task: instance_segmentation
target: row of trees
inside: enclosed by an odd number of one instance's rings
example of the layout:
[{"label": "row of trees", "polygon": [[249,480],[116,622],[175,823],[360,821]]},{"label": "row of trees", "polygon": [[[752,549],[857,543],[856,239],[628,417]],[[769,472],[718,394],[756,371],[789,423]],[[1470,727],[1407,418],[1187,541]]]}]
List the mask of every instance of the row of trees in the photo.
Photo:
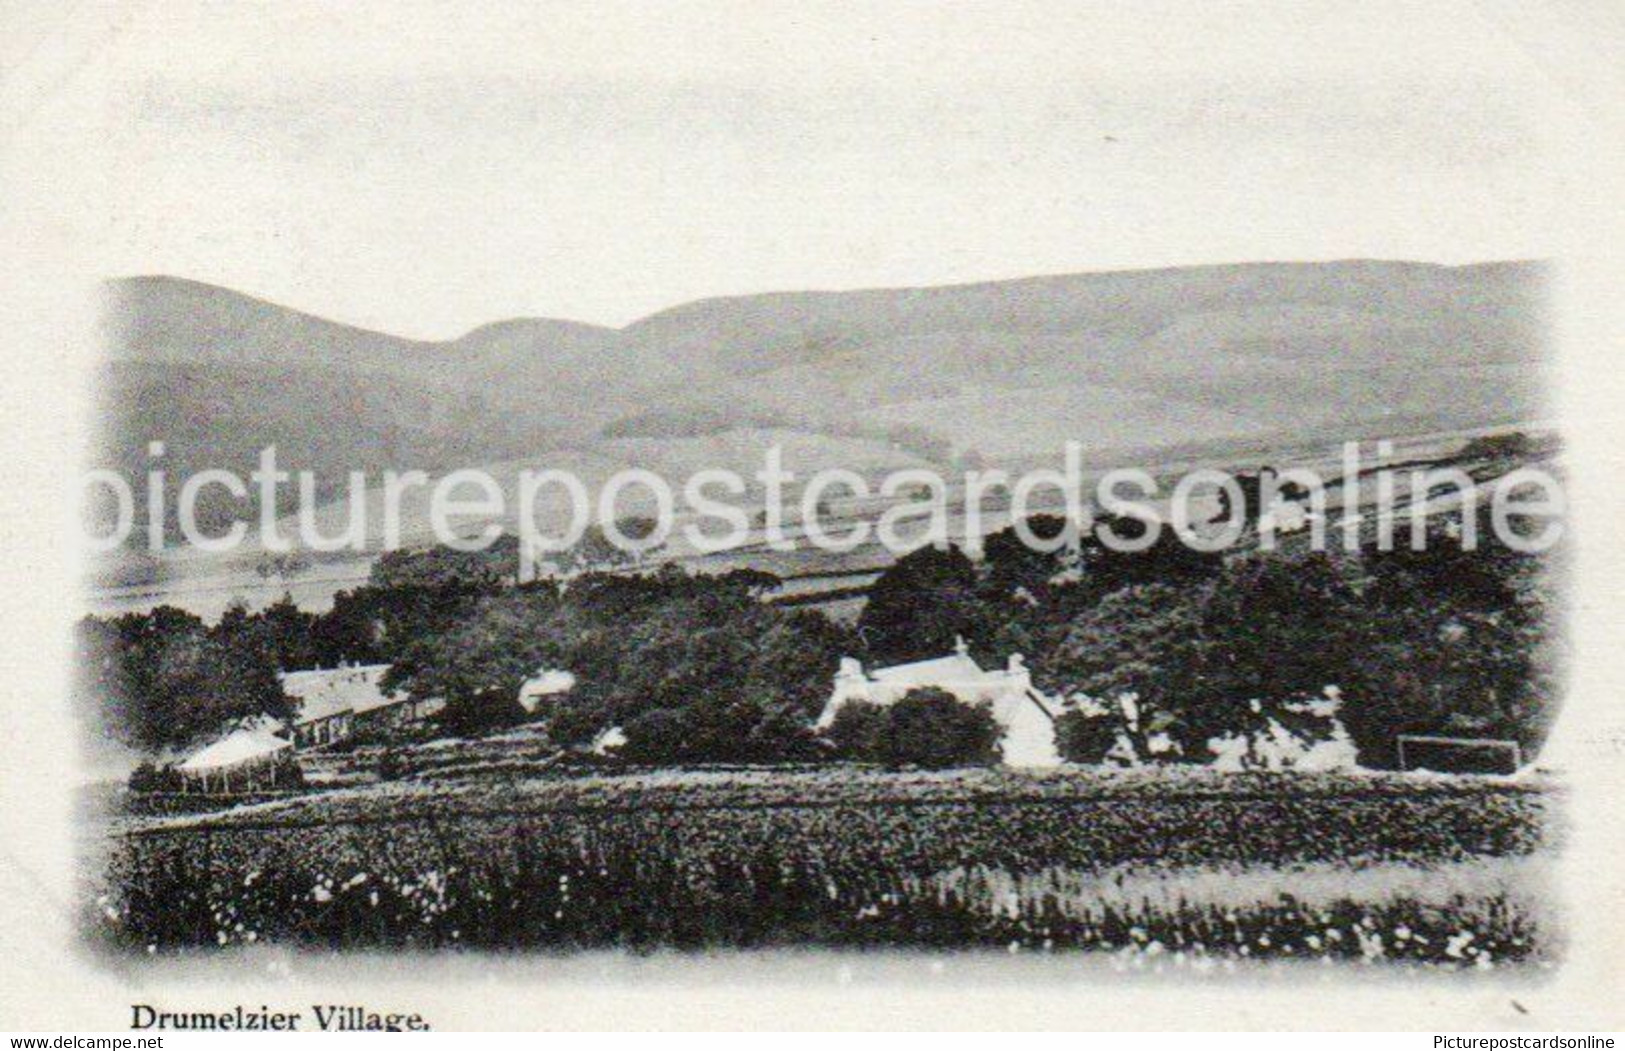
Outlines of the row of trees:
[{"label": "row of trees", "polygon": [[[107,735],[150,753],[186,746],[244,718],[262,714],[282,719],[292,711],[278,684],[277,672],[393,661],[417,643],[449,631],[462,622],[482,599],[505,592],[519,576],[518,540],[506,536],[483,552],[464,552],[445,547],[384,553],[372,567],[367,584],[338,594],[331,609],[320,614],[300,609],[289,596],[256,613],[234,605],[213,626],[174,606],[108,618],[84,617],[76,630],[78,690],[93,723]],[[563,560],[573,572],[617,564],[621,553],[594,529]],[[258,567],[266,577],[296,572],[285,559],[268,559]],[[648,528],[638,519],[620,523],[629,536]]]},{"label": "row of trees", "polygon": [[[812,614],[793,614],[762,602],[777,581],[760,573],[696,579],[670,570],[653,576],[584,578],[567,589],[520,589],[486,596],[445,631],[431,633],[405,651],[394,673],[397,683],[422,695],[445,696],[464,727],[520,717],[512,700],[520,683],[540,666],[569,668],[581,685],[549,701],[542,714],[562,742],[583,742],[612,724],[627,734],[623,754],[639,761],[770,761],[819,755],[807,726],[827,696],[831,671],[842,652],[885,664],[941,655],[958,635],[974,641],[988,664],[1025,652],[1041,687],[1058,696],[1135,697],[1145,724],[1173,740],[1169,754],[1205,758],[1209,738],[1252,730],[1262,711],[1280,720],[1287,707],[1339,687],[1346,725],[1367,765],[1390,766],[1399,733],[1447,733],[1510,738],[1538,748],[1554,710],[1557,654],[1550,575],[1539,558],[1515,553],[1483,530],[1477,550],[1464,545],[1452,524],[1440,523],[1422,550],[1224,556],[1194,552],[1169,535],[1139,554],[1115,551],[1090,540],[1055,553],[1034,552],[1010,530],[987,539],[980,561],[952,547],[922,549],[902,558],[877,580],[854,632]],[[946,699],[934,698],[914,731],[891,733],[913,708],[877,712],[855,708],[832,737],[839,753],[884,762],[939,763],[942,748],[966,762],[996,754],[997,728],[984,740],[966,729],[980,720],[945,712]],[[1098,728],[1079,725],[1063,733],[1062,747],[1080,757],[1090,754]],[[1065,524],[1053,519],[1029,523],[1040,536],[1056,536]],[[894,743],[913,734],[922,740],[913,754]],[[1113,522],[1118,535],[1132,535],[1134,522]]]}]

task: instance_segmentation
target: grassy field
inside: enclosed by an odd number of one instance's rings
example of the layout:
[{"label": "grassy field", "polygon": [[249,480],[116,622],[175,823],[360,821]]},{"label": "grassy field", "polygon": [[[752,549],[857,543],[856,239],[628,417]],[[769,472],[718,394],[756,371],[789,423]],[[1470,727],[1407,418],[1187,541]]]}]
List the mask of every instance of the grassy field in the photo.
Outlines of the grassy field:
[{"label": "grassy field", "polygon": [[1177,957],[1196,966],[1232,958],[1314,957],[1480,967],[1551,959],[1555,942],[1543,887],[1554,793],[1540,784],[1370,776],[1217,775],[1206,771],[896,774],[847,768],[812,771],[732,771],[386,784],[248,806],[215,815],[120,820],[111,825],[89,895],[98,934],[132,950],[154,952],[265,941],[330,947],[691,948],[795,945],[1090,950]]}]

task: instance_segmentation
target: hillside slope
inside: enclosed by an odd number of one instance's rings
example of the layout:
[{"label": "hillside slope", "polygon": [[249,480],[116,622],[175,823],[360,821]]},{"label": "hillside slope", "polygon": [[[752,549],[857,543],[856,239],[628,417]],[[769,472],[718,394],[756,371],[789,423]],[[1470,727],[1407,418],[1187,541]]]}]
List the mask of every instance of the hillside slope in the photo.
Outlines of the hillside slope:
[{"label": "hillside slope", "polygon": [[99,463],[140,470],[148,440],[165,440],[172,473],[216,465],[247,470],[257,449],[275,442],[286,466],[339,472],[414,467],[432,471],[543,456],[553,449],[592,454],[610,439],[655,439],[792,429],[884,443],[939,462],[973,451],[993,460],[1054,454],[1068,438],[1097,449],[1146,449],[1218,439],[1484,426],[1525,420],[1542,414],[1545,265],[1501,262],[1453,268],[1400,261],[1244,264],[1040,277],[935,288],[776,293],[708,299],[672,308],[618,330],[541,318],[496,322],[444,343],[412,341],[333,323],[231,291],[177,278],[131,278],[111,283]]}]

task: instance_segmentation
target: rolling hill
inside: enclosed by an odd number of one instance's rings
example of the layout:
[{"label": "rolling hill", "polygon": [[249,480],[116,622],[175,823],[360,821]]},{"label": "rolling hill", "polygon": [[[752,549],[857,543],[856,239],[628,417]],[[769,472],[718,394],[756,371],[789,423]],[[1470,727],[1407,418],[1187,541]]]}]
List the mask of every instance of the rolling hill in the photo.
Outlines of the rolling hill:
[{"label": "rolling hill", "polygon": [[[316,469],[331,483],[348,471],[417,467],[432,472],[482,464],[625,455],[628,443],[731,435],[735,446],[785,431],[836,439],[810,444],[831,456],[948,461],[974,451],[983,459],[1012,461],[1056,453],[1069,437],[1097,450],[1145,450],[1241,438],[1298,438],[1511,424],[1543,415],[1545,264],[1518,262],[1451,267],[1406,261],[1241,264],[1052,276],[932,288],[776,293],[707,299],[671,308],[617,330],[548,318],[499,321],[444,343],[414,341],[337,324],[225,289],[171,277],[126,278],[109,284],[99,464],[139,472],[149,440],[166,441],[166,467],[175,475],[204,467],[248,468],[260,447],[277,444],[284,467]],[[208,510],[219,518],[243,512],[226,499]]]}]

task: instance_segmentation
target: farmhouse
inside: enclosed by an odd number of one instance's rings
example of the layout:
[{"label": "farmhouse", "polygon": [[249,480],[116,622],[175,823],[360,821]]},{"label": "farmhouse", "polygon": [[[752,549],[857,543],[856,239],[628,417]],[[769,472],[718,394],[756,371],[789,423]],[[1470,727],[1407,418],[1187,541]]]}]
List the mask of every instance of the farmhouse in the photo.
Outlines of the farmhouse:
[{"label": "farmhouse", "polygon": [[866,670],[857,659],[843,658],[834,680],[832,694],[816,724],[821,730],[829,727],[844,704],[856,701],[888,707],[913,690],[928,687],[944,690],[967,704],[986,705],[1004,732],[1001,746],[1004,763],[1014,766],[1055,766],[1061,761],[1056,745],[1054,724],[1062,708],[1033,686],[1021,654],[1012,654],[1005,669],[984,670],[971,658],[963,638],[958,640],[952,655],[906,664]]},{"label": "farmhouse", "polygon": [[380,685],[388,664],[350,666],[286,673],[281,676],[282,689],[295,702],[297,709],[293,729],[293,743],[300,748],[315,748],[338,743],[358,735],[366,736],[376,732],[418,724],[444,707],[444,702],[436,699],[416,701],[401,691],[386,693]]}]

